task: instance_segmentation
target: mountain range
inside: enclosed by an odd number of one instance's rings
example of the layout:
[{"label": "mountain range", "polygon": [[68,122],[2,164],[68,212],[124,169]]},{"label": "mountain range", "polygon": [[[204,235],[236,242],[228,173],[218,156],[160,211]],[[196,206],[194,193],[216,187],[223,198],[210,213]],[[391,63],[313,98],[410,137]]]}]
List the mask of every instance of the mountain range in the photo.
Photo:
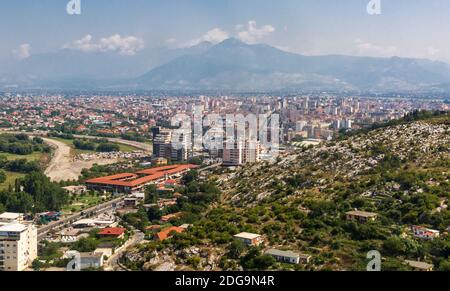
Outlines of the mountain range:
[{"label": "mountain range", "polygon": [[193,47],[180,49],[157,48],[144,50],[133,56],[124,56],[106,53],[86,53],[66,49],[55,53],[36,55],[22,61],[11,62],[6,66],[7,72],[0,69],[0,85],[12,85],[51,88],[103,88],[174,90],[241,90],[246,91],[299,90],[396,91],[450,91],[450,65],[443,62],[399,57],[383,58],[335,55],[317,56],[307,56],[288,52],[263,44],[247,44],[233,37],[215,45],[205,42]]}]

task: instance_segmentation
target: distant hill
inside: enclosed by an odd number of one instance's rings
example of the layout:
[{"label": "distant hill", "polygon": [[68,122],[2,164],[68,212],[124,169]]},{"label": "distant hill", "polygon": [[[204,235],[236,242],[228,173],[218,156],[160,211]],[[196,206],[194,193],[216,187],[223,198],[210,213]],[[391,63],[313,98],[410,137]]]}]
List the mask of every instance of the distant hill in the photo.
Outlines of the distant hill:
[{"label": "distant hill", "polygon": [[210,48],[201,54],[181,56],[148,72],[136,80],[136,86],[155,89],[223,89],[246,90],[301,89],[323,90],[327,89],[340,90],[396,90],[403,91],[441,88],[450,82],[450,66],[445,63],[421,59],[356,57],[334,55],[324,56],[307,56],[289,53],[267,45],[259,44],[251,45],[232,38]]},{"label": "distant hill", "polygon": [[150,48],[142,50],[131,56],[118,54],[114,52],[82,52],[71,49],[63,49],[53,52],[33,55],[23,60],[12,59],[0,61],[0,86],[16,84],[23,86],[70,89],[79,87],[88,88],[105,88],[119,84],[124,84],[150,70],[181,56],[203,53],[213,45],[208,42],[204,42],[192,47],[171,49],[164,47]]},{"label": "distant hill", "polygon": [[292,90],[319,91],[333,90],[338,91],[415,92],[450,92],[450,66],[446,63],[422,59],[357,57],[337,55],[317,56],[307,56],[291,53],[263,44],[247,44],[236,39],[231,38],[215,45],[206,41],[192,47],[172,49],[163,47],[143,49],[132,56],[124,56],[112,52],[92,53],[82,52],[70,49],[62,49],[55,52],[34,55],[24,60],[0,60],[0,88],[8,86],[69,89],[75,88],[94,89],[213,90],[258,91]]}]

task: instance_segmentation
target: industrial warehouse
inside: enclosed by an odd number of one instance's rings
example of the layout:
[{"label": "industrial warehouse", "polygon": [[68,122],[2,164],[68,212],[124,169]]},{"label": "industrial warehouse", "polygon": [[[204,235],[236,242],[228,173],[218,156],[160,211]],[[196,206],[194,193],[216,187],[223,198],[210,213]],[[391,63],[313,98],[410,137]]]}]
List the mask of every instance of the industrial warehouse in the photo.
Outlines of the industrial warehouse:
[{"label": "industrial warehouse", "polygon": [[191,164],[187,164],[185,165],[173,165],[143,170],[135,173],[124,173],[103,177],[88,180],[85,182],[87,187],[94,190],[103,190],[116,193],[130,193],[141,189],[149,184],[161,182],[168,179],[178,177],[190,170],[199,167]]}]

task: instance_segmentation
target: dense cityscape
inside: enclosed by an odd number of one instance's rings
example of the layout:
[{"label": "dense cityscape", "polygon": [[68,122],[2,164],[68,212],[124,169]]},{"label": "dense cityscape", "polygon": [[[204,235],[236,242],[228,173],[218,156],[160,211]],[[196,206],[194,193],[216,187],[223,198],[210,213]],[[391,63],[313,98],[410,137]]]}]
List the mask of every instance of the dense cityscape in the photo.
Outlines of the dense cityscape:
[{"label": "dense cityscape", "polygon": [[[283,289],[310,281],[316,285],[340,281],[348,287],[350,280],[314,278],[318,274],[365,272],[417,272],[437,274],[450,271],[450,43],[447,36],[449,1],[418,1],[350,0],[337,3],[327,0],[236,0],[208,1],[198,0],[136,1],[102,0],[31,1],[3,0],[0,12],[0,219],[0,273],[37,274],[39,280],[26,280],[37,285],[58,286],[44,277],[55,272],[78,275],[63,282],[83,283],[82,274],[92,274],[105,290],[108,284],[141,282],[140,278],[126,280],[118,274],[145,274],[142,282],[161,283],[167,288],[189,288],[254,287]],[[371,286],[389,283],[371,279]],[[100,274],[115,276],[110,280],[101,280]]]},{"label": "dense cityscape", "polygon": [[[166,241],[174,235],[198,230],[195,224],[202,212],[222,193],[236,190],[225,183],[252,165],[280,163],[279,159],[289,158],[301,151],[321,148],[325,144],[359,131],[398,120],[414,112],[449,112],[450,106],[444,99],[367,97],[320,94],[277,96],[266,95],[244,96],[212,96],[206,95],[157,97],[133,95],[102,95],[76,96],[3,93],[1,97],[0,128],[1,189],[0,202],[2,233],[9,233],[4,242],[15,236],[16,245],[3,245],[2,270],[65,270],[75,250],[80,254],[78,268],[112,270],[136,268],[133,264],[137,259],[133,253],[137,246]],[[227,126],[235,134],[240,121],[236,118],[233,124],[225,122],[218,129],[204,121],[211,113],[223,120],[229,117],[256,115],[279,116],[277,135],[280,143],[275,152],[263,147],[258,132],[253,141],[247,132],[240,141],[234,134],[232,143],[228,143]],[[180,262],[173,262],[165,248],[141,268],[161,270],[200,268],[207,270],[243,268],[223,263],[220,252],[209,248],[206,263],[199,254],[201,246],[193,240],[186,244],[193,245],[181,252],[188,258]],[[276,259],[306,268],[320,268],[312,254],[274,248],[269,246],[263,233],[242,232],[233,234],[238,240],[229,247],[236,252],[242,248],[238,241],[250,246],[266,245],[266,260],[272,256]],[[197,138],[192,127],[180,136],[175,134],[182,126],[172,118],[181,114],[202,120],[201,134],[213,131],[224,147],[210,147],[201,136],[200,145],[193,142]],[[376,219],[377,213],[356,210],[347,212],[347,218],[365,223]],[[31,188],[30,183],[41,183],[61,189],[58,198],[52,198],[53,203],[45,202],[52,193]],[[419,238],[439,237],[439,231],[420,226],[413,226],[413,235]],[[354,165],[349,167],[355,176],[362,165]],[[46,176],[35,173],[36,169],[43,169]],[[424,264],[412,262],[413,267],[422,268]],[[243,120],[245,131],[249,130],[248,121]],[[446,209],[446,200],[442,200],[441,209]],[[9,251],[21,255],[8,257]],[[221,245],[230,239],[218,239]]]}]

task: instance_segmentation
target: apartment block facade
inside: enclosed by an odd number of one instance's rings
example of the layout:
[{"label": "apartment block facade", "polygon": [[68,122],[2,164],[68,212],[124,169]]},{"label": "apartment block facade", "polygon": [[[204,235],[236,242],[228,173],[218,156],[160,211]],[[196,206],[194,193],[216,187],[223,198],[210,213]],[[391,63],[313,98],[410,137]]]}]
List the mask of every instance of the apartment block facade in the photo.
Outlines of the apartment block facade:
[{"label": "apartment block facade", "polygon": [[32,224],[24,224],[14,221],[6,224],[0,225],[0,271],[22,271],[29,267],[33,261],[37,258],[37,228]]}]

